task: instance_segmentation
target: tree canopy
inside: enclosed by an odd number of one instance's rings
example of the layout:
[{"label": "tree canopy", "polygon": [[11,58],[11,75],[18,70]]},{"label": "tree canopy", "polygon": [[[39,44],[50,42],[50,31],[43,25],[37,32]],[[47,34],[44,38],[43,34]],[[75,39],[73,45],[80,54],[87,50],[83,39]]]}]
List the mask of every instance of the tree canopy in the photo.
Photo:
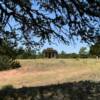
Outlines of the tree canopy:
[{"label": "tree canopy", "polygon": [[79,54],[82,55],[87,55],[88,54],[87,49],[86,47],[81,47],[83,48],[80,48]]},{"label": "tree canopy", "polygon": [[96,43],[90,47],[90,55],[92,55],[100,57],[100,43],[98,42]]},{"label": "tree canopy", "polygon": [[[81,38],[81,40],[83,40],[86,42],[94,42],[95,38],[99,36],[100,34],[100,0],[0,0],[0,38],[3,38],[5,35],[5,33],[8,38],[8,35],[11,39],[12,43],[17,44],[20,42],[26,45],[37,45],[45,43],[46,39],[47,40],[50,42],[53,42],[50,40],[54,39],[58,39],[58,41],[63,41],[61,42],[68,43],[69,41],[69,39],[73,39],[74,36],[78,37],[79,35]],[[36,36],[39,39],[35,39]]]}]

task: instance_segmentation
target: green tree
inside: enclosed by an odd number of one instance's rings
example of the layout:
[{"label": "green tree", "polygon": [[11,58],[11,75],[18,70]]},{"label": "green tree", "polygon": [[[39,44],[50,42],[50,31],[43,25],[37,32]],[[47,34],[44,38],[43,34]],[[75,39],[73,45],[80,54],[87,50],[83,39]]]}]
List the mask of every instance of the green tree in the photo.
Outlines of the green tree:
[{"label": "green tree", "polygon": [[[100,1],[98,0],[0,0],[0,46],[2,43],[2,37],[3,39],[6,37],[8,43],[8,39],[10,41],[10,45],[12,49],[16,46],[16,48],[19,43],[26,46],[36,46],[43,45],[48,39],[48,42],[54,42],[51,40],[56,39],[59,41],[59,40],[65,43],[69,43],[70,41],[68,40],[73,39],[74,36],[81,37],[81,40],[85,40],[83,41],[88,42],[94,41],[95,37],[98,37],[98,32],[100,32],[100,26],[99,28],[100,18]],[[95,28],[95,23],[97,24]],[[12,55],[13,54],[9,53],[10,54]]]},{"label": "green tree", "polygon": [[88,56],[88,52],[86,47],[82,47],[82,49],[81,47],[79,53],[80,57],[85,58],[89,57]]},{"label": "green tree", "polygon": [[85,47],[81,47],[83,48],[80,48],[79,54],[81,55],[85,55],[89,52],[87,52],[87,48]]},{"label": "green tree", "polygon": [[78,54],[74,53],[70,53],[69,56],[71,58],[79,58]]},{"label": "green tree", "polygon": [[6,39],[2,39],[2,45],[0,45],[0,72],[2,70],[6,70],[15,68],[19,68],[20,66],[20,64],[19,63],[15,61],[17,54],[15,47],[14,49],[11,43]]},{"label": "green tree", "polygon": [[59,58],[66,58],[66,54],[63,50],[59,55]]},{"label": "green tree", "polygon": [[39,52],[38,51],[37,58],[43,58],[43,53]]},{"label": "green tree", "polygon": [[[5,31],[8,31],[16,41],[24,42],[24,45],[37,45],[45,43],[46,39],[47,40],[50,42],[52,40],[51,38],[53,37],[61,41],[61,40],[65,43],[71,42],[68,40],[74,37],[72,36],[80,36],[82,40],[87,41],[93,41],[96,36],[99,36],[96,33],[97,30],[100,31],[99,25],[100,21],[100,0],[41,0],[1,0],[0,3],[0,36],[3,37],[1,36],[7,32]],[[35,41],[34,37],[38,37],[38,41]],[[97,23],[96,28],[94,23]],[[12,23],[11,21],[13,21],[13,25]]]},{"label": "green tree", "polygon": [[31,49],[32,48],[23,48],[25,49],[21,48],[18,48],[17,51],[17,58],[20,59],[35,59],[36,57],[36,51]]},{"label": "green tree", "polygon": [[99,58],[100,54],[100,43],[98,43],[100,42],[96,43],[90,47],[90,55],[94,56],[98,56]]}]

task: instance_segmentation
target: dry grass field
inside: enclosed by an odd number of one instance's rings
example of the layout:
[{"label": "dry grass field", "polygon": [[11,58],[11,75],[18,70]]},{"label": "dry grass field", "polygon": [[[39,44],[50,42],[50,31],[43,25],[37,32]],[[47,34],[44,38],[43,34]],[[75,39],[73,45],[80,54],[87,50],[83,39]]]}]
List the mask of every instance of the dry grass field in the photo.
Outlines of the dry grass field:
[{"label": "dry grass field", "polygon": [[100,60],[92,59],[34,59],[32,60],[19,60],[22,66],[21,68],[7,71],[4,71],[0,72],[0,87],[2,87],[6,85],[11,85],[16,88],[25,87],[23,86],[28,87],[37,86],[53,84],[58,84],[68,82],[70,82],[77,81],[75,82],[87,80],[94,81],[100,81]]}]

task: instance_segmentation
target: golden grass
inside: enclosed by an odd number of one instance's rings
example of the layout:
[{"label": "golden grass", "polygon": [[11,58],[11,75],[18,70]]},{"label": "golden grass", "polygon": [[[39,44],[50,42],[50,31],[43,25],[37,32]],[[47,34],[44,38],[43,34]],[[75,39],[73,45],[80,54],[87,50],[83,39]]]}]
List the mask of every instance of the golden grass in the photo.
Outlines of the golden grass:
[{"label": "golden grass", "polygon": [[8,71],[0,72],[0,87],[7,85],[12,85],[17,88],[25,86],[38,86],[42,85],[55,84],[67,82],[80,81],[88,80],[95,81],[100,81],[100,60],[92,59],[36,59],[30,60],[31,59],[27,60],[19,60],[22,66],[20,69],[17,69]]}]

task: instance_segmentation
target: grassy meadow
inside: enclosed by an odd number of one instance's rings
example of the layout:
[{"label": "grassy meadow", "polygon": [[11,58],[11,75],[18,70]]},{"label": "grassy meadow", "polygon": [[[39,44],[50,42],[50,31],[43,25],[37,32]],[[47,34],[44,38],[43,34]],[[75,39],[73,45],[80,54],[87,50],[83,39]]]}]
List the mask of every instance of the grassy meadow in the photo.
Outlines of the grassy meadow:
[{"label": "grassy meadow", "polygon": [[94,59],[29,59],[27,60],[18,60],[22,66],[21,68],[12,70],[4,71],[0,72],[0,87],[2,87],[6,85],[11,85],[16,88],[27,87],[32,87],[45,85],[58,84],[69,82],[72,82],[77,81],[75,82],[88,80],[93,81],[100,81],[100,60]]}]

